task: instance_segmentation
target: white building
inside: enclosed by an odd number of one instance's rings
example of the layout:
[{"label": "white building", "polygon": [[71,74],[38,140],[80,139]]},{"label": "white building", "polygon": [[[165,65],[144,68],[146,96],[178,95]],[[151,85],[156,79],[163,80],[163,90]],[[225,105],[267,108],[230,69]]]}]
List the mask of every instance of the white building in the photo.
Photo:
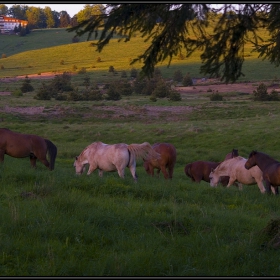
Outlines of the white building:
[{"label": "white building", "polygon": [[26,26],[28,23],[28,21],[16,19],[16,18],[7,17],[7,16],[0,15],[0,33],[5,34],[9,33],[14,30],[14,28],[19,26],[20,23],[22,27],[26,27]]}]

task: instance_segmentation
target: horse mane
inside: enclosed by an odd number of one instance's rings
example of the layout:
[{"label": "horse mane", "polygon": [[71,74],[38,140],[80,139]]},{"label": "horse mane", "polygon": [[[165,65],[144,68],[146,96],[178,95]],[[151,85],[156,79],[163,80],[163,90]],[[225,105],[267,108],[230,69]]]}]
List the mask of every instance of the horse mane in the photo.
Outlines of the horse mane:
[{"label": "horse mane", "polygon": [[151,158],[158,159],[160,158],[160,154],[159,154],[156,152],[154,150],[151,145],[147,142],[145,142],[141,144],[131,144],[127,147],[129,151],[134,153],[136,158],[151,159]]}]

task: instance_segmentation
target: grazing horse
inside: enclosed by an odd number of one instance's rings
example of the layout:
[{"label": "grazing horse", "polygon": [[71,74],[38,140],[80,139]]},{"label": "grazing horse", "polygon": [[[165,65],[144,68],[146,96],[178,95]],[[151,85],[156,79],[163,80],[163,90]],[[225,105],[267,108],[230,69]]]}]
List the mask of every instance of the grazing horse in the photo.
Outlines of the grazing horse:
[{"label": "grazing horse", "polygon": [[[278,187],[280,184],[280,162],[274,159],[268,155],[264,153],[256,151],[252,151],[249,156],[245,164],[245,169],[250,170],[256,166],[258,166],[261,170],[263,172],[263,176],[265,184],[266,192],[271,193],[271,189],[275,195],[279,195]],[[273,189],[270,188],[273,187]]]},{"label": "grazing horse", "polygon": [[[186,175],[192,179],[192,181],[199,183],[202,179],[203,180],[209,183],[210,182],[209,175],[212,169],[215,169],[221,162],[201,161],[194,161],[196,162],[189,163],[186,165],[184,170]],[[238,150],[234,149],[233,148],[232,152],[227,154],[225,158],[225,160],[238,156]],[[228,185],[229,177],[227,176],[223,176],[220,181],[220,183],[224,186]]]},{"label": "grazing horse", "polygon": [[239,189],[242,189],[242,184],[248,185],[257,184],[262,194],[265,192],[265,188],[263,184],[263,173],[257,165],[253,167],[249,170],[245,168],[245,162],[248,160],[244,158],[239,156],[234,158],[226,160],[221,163],[211,172],[209,176],[210,180],[210,186],[215,187],[219,182],[221,176],[230,176],[229,181],[227,187],[228,189],[236,180],[239,184]]},{"label": "grazing horse", "polygon": [[[31,166],[35,168],[36,166],[36,160],[39,159],[45,166],[51,170],[53,170],[57,153],[57,147],[49,140],[36,135],[30,134],[24,134],[12,131],[6,128],[0,128],[0,162],[4,162],[4,155],[6,154],[12,157],[19,158],[29,157],[30,159]],[[50,163],[46,157],[47,153],[49,153]]]},{"label": "grazing horse", "polygon": [[157,158],[161,156],[155,152],[152,147],[147,141],[141,144],[131,144],[129,145],[124,143],[112,144],[112,145],[99,142],[94,142],[86,147],[81,153],[75,160],[74,165],[77,174],[82,174],[85,170],[85,165],[89,163],[89,167],[87,175],[89,175],[98,168],[100,178],[103,176],[103,171],[110,172],[117,171],[120,177],[124,179],[125,172],[125,168],[128,167],[135,181],[137,182],[136,167],[136,159],[141,158],[146,158],[149,156]]},{"label": "grazing horse", "polygon": [[[171,180],[173,176],[174,165],[175,167],[177,152],[176,154],[176,149],[173,144],[167,143],[154,143],[152,147],[159,155],[160,153],[160,159],[155,158],[151,158],[143,159],[144,161],[143,165],[147,173],[153,176],[154,176],[154,170],[156,167],[157,171],[157,172],[158,177],[161,170],[164,175],[165,180],[166,179],[170,178]],[[168,168],[168,172],[167,174],[167,170]]]}]

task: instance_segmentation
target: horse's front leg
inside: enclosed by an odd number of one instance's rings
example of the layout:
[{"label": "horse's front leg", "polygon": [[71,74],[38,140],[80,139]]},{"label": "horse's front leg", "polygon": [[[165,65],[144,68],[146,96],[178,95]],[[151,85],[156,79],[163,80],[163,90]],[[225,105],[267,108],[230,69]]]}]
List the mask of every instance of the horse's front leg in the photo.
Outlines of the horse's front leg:
[{"label": "horse's front leg", "polygon": [[270,182],[266,179],[264,180],[265,184],[266,193],[271,194],[271,186]]},{"label": "horse's front leg", "polygon": [[[236,180],[236,178],[231,176],[230,175],[229,181],[227,187],[228,189]],[[240,187],[238,184],[239,188],[240,188]]]},{"label": "horse's front leg", "polygon": [[90,164],[89,167],[87,174],[88,175],[92,174],[91,173],[97,169],[97,166],[95,164],[93,165]]}]

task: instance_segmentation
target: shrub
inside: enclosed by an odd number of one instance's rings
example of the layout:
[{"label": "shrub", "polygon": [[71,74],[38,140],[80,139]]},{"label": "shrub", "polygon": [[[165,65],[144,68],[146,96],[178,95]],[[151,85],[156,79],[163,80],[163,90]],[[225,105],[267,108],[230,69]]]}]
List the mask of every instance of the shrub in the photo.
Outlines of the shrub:
[{"label": "shrub", "polygon": [[177,70],[174,72],[173,79],[174,81],[178,82],[182,82],[183,78],[183,75],[181,70]]},{"label": "shrub", "polygon": [[6,54],[2,54],[2,58],[7,58]]},{"label": "shrub", "polygon": [[107,90],[107,95],[106,99],[109,100],[114,100],[116,101],[121,99],[121,95],[117,88],[115,87],[115,83],[112,83],[109,87],[108,92]]},{"label": "shrub", "polygon": [[263,83],[261,83],[257,88],[257,89],[253,91],[254,95],[254,100],[257,101],[263,101],[268,100],[268,94],[266,85]]},{"label": "shrub", "polygon": [[72,66],[72,71],[76,71],[78,67],[75,65]]},{"label": "shrub", "polygon": [[182,100],[180,92],[179,92],[175,90],[171,90],[169,94],[169,101],[180,101]]},{"label": "shrub", "polygon": [[101,62],[101,58],[99,56],[96,61],[99,62]]},{"label": "shrub", "polygon": [[23,94],[21,90],[19,89],[17,89],[13,91],[12,94],[13,96],[18,97],[23,96]]},{"label": "shrub", "polygon": [[21,92],[23,93],[27,92],[31,92],[35,90],[34,89],[32,85],[31,84],[31,80],[27,77],[29,76],[26,76],[23,82],[21,87],[20,88]]},{"label": "shrub", "polygon": [[61,58],[60,65],[64,65],[65,63],[63,59],[62,60]]},{"label": "shrub", "polygon": [[127,78],[127,74],[126,71],[123,70],[121,73],[121,78]]},{"label": "shrub", "polygon": [[156,96],[152,95],[150,97],[150,101],[154,102],[158,101],[157,100]]},{"label": "shrub", "polygon": [[188,72],[183,79],[182,82],[183,86],[192,86],[193,84],[193,82]]},{"label": "shrub", "polygon": [[267,90],[267,86],[263,83],[261,83],[257,88],[257,89],[253,91],[254,95],[254,100],[257,101],[279,101],[279,97],[277,92],[274,90],[270,93],[272,94],[268,94]]},{"label": "shrub", "polygon": [[115,70],[113,66],[109,66],[109,72],[115,72]]},{"label": "shrub", "polygon": [[280,99],[279,100],[279,95],[277,91],[273,90],[272,91],[270,94],[270,100],[273,101],[279,101]]},{"label": "shrub", "polygon": [[78,71],[78,74],[85,74],[86,73],[86,69],[87,68],[83,67]]},{"label": "shrub", "polygon": [[4,67],[2,64],[0,67],[3,71]]},{"label": "shrub", "polygon": [[169,96],[170,90],[170,86],[167,85],[164,81],[165,80],[159,80],[156,84],[156,86],[152,93],[152,95],[153,95],[159,98],[164,98]]},{"label": "shrub", "polygon": [[34,97],[34,99],[41,100],[51,100],[51,94],[47,85],[43,82],[42,83],[42,84],[37,93]]},{"label": "shrub", "polygon": [[223,100],[223,96],[218,93],[212,93],[210,96],[210,100],[213,101],[222,101]]}]

